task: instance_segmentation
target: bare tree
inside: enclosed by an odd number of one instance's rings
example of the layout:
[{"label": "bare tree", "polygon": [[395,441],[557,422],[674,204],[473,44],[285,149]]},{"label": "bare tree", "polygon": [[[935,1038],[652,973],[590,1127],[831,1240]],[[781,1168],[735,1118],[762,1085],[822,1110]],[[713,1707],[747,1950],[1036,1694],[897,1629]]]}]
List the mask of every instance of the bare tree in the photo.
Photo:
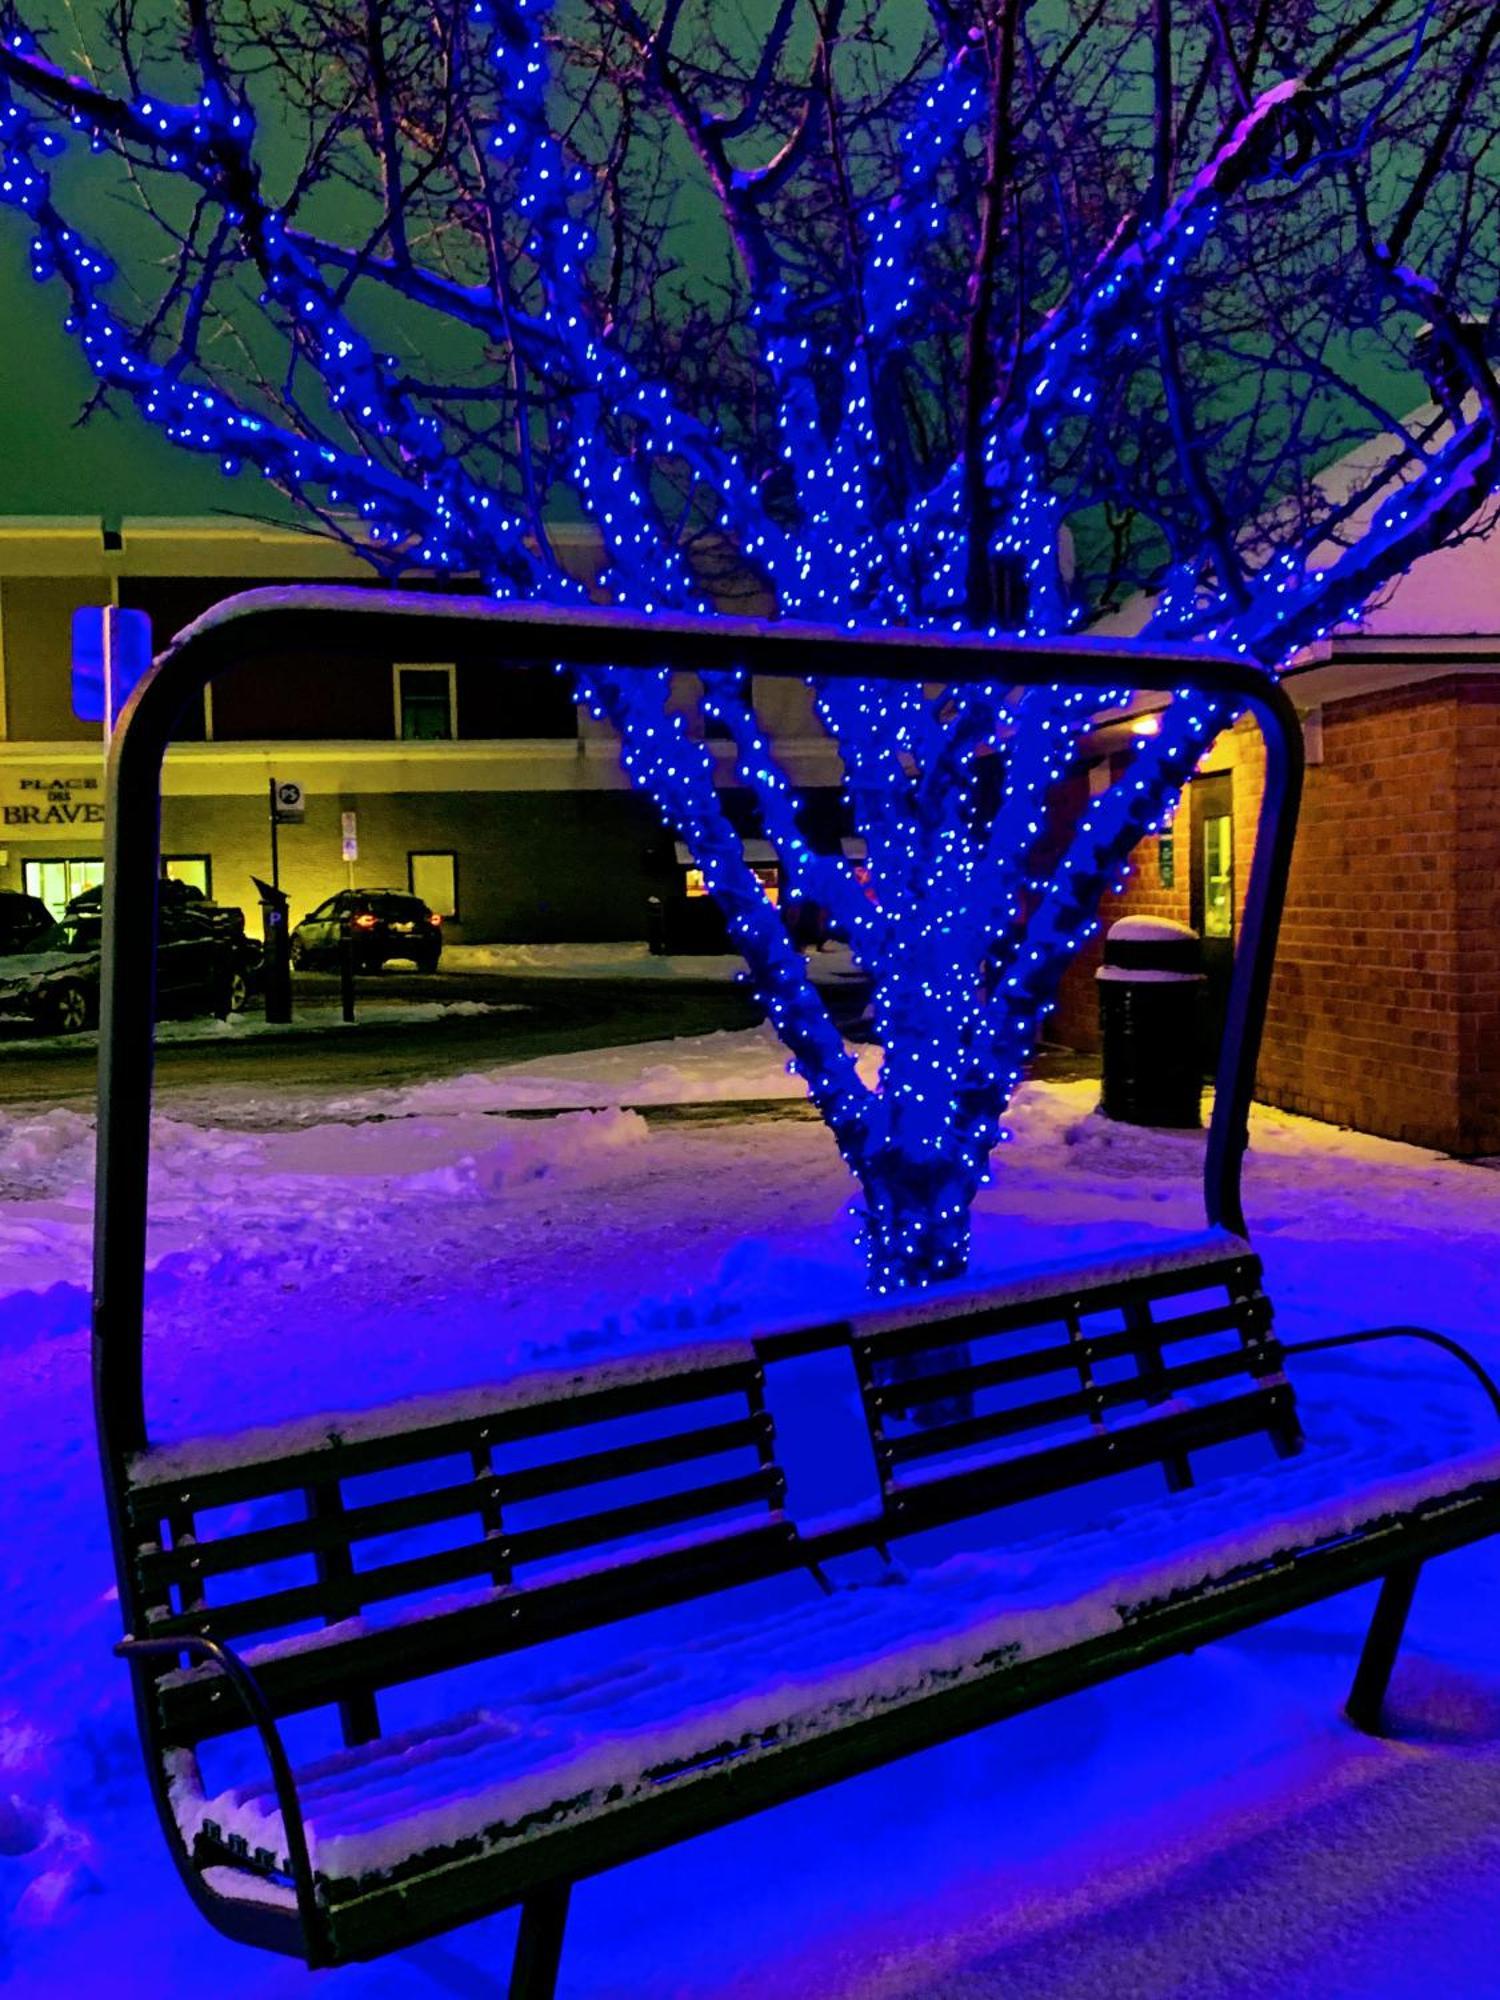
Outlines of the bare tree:
[{"label": "bare tree", "polygon": [[[1496,480],[1500,390],[1489,364],[1497,303],[1497,10],[1490,0],[785,0],[741,12],[704,0],[476,0],[459,12],[391,0],[118,0],[88,47],[69,16],[3,14],[0,194],[29,218],[37,276],[60,286],[100,387],[236,473],[257,470],[387,576],[448,571],[494,591],[705,608],[751,586],[789,613],[846,623],[1060,634],[1146,594],[1151,639],[1216,640],[1275,672],[1299,647],[1349,618],[1415,557],[1471,526]],[[776,1026],[864,1191],[873,1283],[883,1288],[955,1274],[967,1259],[968,1212],[1062,967],[1095,926],[1098,899],[1227,716],[1210,702],[1180,703],[1049,861],[1047,810],[1094,707],[1081,690],[814,685],[865,867],[813,851],[799,798],[742,676],[706,675],[702,711],[725,726],[795,896],[823,904],[872,977],[885,1064],[877,1087],[862,1081],[726,816],[711,754],[661,677],[592,674],[579,692],[620,731],[626,768],[695,851]],[[597,575],[569,574],[557,528],[582,516],[598,535]],[[1353,487],[1327,470],[1370,444]],[[91,176],[132,199],[126,212],[91,196]]]}]

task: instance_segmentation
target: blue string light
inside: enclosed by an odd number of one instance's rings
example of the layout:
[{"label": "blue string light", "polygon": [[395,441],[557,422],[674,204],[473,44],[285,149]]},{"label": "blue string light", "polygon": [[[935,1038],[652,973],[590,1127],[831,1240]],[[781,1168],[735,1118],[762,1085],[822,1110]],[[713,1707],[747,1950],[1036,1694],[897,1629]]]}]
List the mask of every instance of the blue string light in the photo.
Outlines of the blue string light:
[{"label": "blue string light", "polygon": [[[467,26],[490,69],[486,149],[515,189],[515,265],[528,273],[529,366],[550,379],[557,443],[546,476],[598,533],[600,570],[586,585],[562,569],[518,492],[495,490],[468,472],[452,438],[356,320],[353,303],[260,195],[250,97],[215,74],[192,104],[114,98],[59,74],[23,29],[0,48],[0,198],[28,219],[34,276],[66,291],[69,326],[95,375],[185,448],[213,455],[230,478],[252,469],[322,515],[390,574],[412,569],[479,577],[494,595],[581,599],[596,592],[636,609],[709,609],[662,500],[655,468],[684,465],[717,529],[761,573],[781,612],[859,629],[962,629],[970,551],[966,467],[951,465],[893,519],[877,410],[879,356],[927,335],[923,253],[948,224],[944,175],[987,110],[969,49],[933,78],[901,139],[899,184],[888,202],[863,210],[859,305],[839,322],[772,273],[751,301],[750,326],[773,399],[785,504],[671,388],[642,371],[602,322],[590,283],[589,179],[550,126],[549,0],[469,0]],[[837,750],[861,860],[815,852],[804,828],[805,801],[764,728],[743,676],[705,674],[702,713],[723,724],[783,868],[788,896],[820,903],[871,979],[882,1066],[874,1084],[863,1080],[725,811],[716,756],[676,703],[668,673],[595,671],[577,677],[580,700],[619,733],[624,769],[695,856],[761,1002],[861,1187],[871,1283],[882,1292],[957,1276],[969,1258],[969,1215],[1063,969],[1097,930],[1099,904],[1230,713],[1184,691],[1053,855],[1048,811],[1102,700],[1084,689],[814,681],[816,712]],[[1237,153],[1257,145],[1296,87],[1277,86],[1154,227],[1119,245],[1027,345],[1024,392],[990,415],[981,448],[995,522],[988,554],[1025,581],[1021,638],[1064,634],[1075,617],[1059,568],[1062,516],[1046,470],[1058,428],[1088,419],[1104,375],[1213,237]],[[258,269],[265,317],[324,382],[327,417],[277,415],[156,351],[112,302],[114,266],[57,207],[50,169],[72,136],[185,180],[239,232]],[[1166,577],[1145,642],[1203,630],[1271,670],[1350,616],[1378,584],[1465,516],[1494,441],[1465,431],[1382,514],[1364,542],[1324,570],[1275,556],[1249,584],[1249,607],[1215,603],[1187,567]]]}]

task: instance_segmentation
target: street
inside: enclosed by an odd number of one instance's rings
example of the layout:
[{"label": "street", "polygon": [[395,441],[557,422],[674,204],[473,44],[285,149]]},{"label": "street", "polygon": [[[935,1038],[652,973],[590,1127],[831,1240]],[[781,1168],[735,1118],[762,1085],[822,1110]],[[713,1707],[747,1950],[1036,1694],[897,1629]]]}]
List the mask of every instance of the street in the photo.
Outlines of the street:
[{"label": "street", "polygon": [[[430,975],[392,971],[357,981],[355,1026],[339,1022],[338,976],[303,972],[294,979],[292,1026],[272,1031],[258,1023],[258,996],[240,1030],[205,1031],[176,1040],[172,1023],[157,1050],[157,1090],[165,1098],[340,1086],[363,1089],[404,1084],[551,1054],[744,1028],[761,1018],[751,999],[733,982],[561,979],[504,971],[478,970]],[[19,1035],[0,1043],[0,1104],[37,1103],[91,1108],[96,1088],[96,1037],[89,1035],[41,1042]],[[853,1019],[863,1006],[864,988],[857,983],[833,996],[839,1019]],[[431,1014],[431,1008],[477,1006],[490,1011]]]}]

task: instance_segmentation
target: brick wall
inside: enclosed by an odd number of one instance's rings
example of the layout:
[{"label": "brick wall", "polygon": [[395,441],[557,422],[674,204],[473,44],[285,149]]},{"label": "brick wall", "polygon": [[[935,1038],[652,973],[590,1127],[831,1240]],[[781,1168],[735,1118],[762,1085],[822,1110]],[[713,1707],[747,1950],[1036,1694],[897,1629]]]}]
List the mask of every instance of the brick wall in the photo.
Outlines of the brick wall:
[{"label": "brick wall", "polygon": [[[1458,676],[1360,696],[1324,708],[1322,763],[1309,771],[1257,1091],[1264,1101],[1344,1125],[1464,1154],[1500,1152],[1500,679]],[[1233,771],[1237,891],[1243,896],[1262,784],[1258,733],[1246,722],[1213,745],[1201,769]],[[1176,888],[1162,886],[1155,839],[1142,842],[1128,886],[1102,915],[1162,914],[1186,921],[1188,910],[1188,805],[1178,813]],[[1069,1047],[1097,1048],[1096,949],[1069,971],[1050,1032]]]},{"label": "brick wall", "polygon": [[1472,1154],[1500,1154],[1500,685],[1494,677],[1478,677],[1461,684],[1457,692],[1461,745],[1456,882],[1462,945],[1460,968],[1461,1020],[1459,1075],[1459,1139],[1455,1151]]},{"label": "brick wall", "polygon": [[1343,701],[1324,709],[1324,762],[1309,774],[1260,1072],[1259,1093],[1269,1102],[1363,1130],[1448,1148],[1461,1143],[1459,1075],[1464,1003],[1458,873],[1461,743],[1457,684],[1445,681]]},{"label": "brick wall", "polygon": [[[1163,883],[1160,837],[1148,836],[1134,851],[1130,874],[1119,894],[1108,897],[1100,913],[1103,930],[1124,916],[1155,916],[1187,924],[1190,920],[1191,847],[1190,799],[1185,792],[1170,829],[1174,862],[1172,886]],[[1242,907],[1264,782],[1264,753],[1255,723],[1247,719],[1222,734],[1209,748],[1197,769],[1205,777],[1229,772],[1232,780],[1236,902]],[[1102,936],[1080,953],[1065,975],[1047,1031],[1049,1038],[1073,1049],[1095,1052],[1100,1047],[1096,973],[1102,953]]]}]

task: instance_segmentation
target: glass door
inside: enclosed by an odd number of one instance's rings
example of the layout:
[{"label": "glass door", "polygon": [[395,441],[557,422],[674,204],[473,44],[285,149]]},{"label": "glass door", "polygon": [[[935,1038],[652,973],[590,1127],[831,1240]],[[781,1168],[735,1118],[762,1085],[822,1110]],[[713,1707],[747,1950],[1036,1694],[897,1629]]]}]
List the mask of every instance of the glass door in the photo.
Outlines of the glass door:
[{"label": "glass door", "polygon": [[83,891],[101,884],[104,874],[103,858],[93,857],[36,860],[28,859],[23,862],[23,886],[26,893],[42,900],[55,918],[61,918],[69,902]]},{"label": "glass door", "polygon": [[1217,773],[1193,779],[1189,787],[1191,852],[1190,921],[1201,937],[1207,986],[1204,1014],[1204,1065],[1210,1073],[1216,1063],[1225,1020],[1235,945],[1236,921],[1233,801],[1231,773]]}]

